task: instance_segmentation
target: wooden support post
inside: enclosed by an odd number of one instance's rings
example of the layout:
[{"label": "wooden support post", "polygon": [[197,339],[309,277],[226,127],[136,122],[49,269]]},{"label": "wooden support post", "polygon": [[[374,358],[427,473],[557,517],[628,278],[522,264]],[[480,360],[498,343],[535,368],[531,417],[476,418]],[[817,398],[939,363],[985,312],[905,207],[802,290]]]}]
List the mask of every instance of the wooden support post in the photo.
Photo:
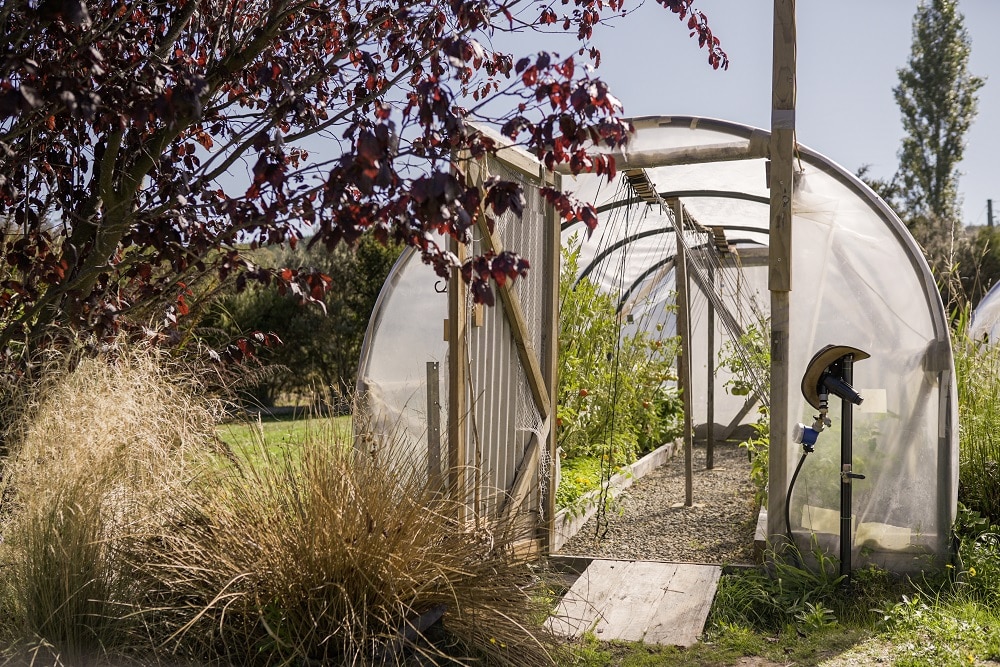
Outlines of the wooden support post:
[{"label": "wooden support post", "polygon": [[[715,416],[715,360],[716,356],[715,327],[715,310],[714,301],[709,297],[708,302],[707,325],[707,401],[706,436],[706,468],[710,470],[714,468]],[[715,265],[711,264],[708,269],[710,288],[714,294],[716,283]],[[715,257],[714,251],[710,256]]]},{"label": "wooden support post", "polygon": [[796,41],[795,0],[774,0],[770,184],[769,289],[771,293],[771,376],[768,518],[767,535],[773,545],[784,541],[785,497],[788,483],[789,397],[789,324],[790,292],[792,288],[792,206],[794,175],[796,72]]},{"label": "wooden support post", "polygon": [[[556,528],[555,516],[557,511],[556,500],[558,442],[557,437],[558,354],[561,253],[560,217],[554,207],[547,203],[544,210],[544,223],[545,227],[544,252],[546,259],[546,282],[543,301],[542,357],[541,361],[543,380],[547,383],[550,413],[546,421],[548,425],[547,439],[543,446],[547,449],[548,475],[542,482],[545,486],[544,503],[544,547],[545,553],[551,553],[555,544]],[[543,174],[544,182],[558,191],[562,189],[561,176],[557,174]]]},{"label": "wooden support post", "polygon": [[427,458],[428,472],[428,479],[430,487],[436,491],[441,485],[441,442],[440,419],[440,363],[432,361],[426,363],[427,383],[427,434],[428,454]]},{"label": "wooden support post", "polygon": [[672,203],[677,238],[676,261],[677,319],[677,329],[681,342],[678,360],[678,381],[683,401],[684,423],[683,430],[685,465],[685,506],[693,506],[693,479],[692,410],[690,348],[690,326],[689,321],[690,309],[685,247],[683,238],[684,226],[683,207],[679,199],[674,199]]},{"label": "wooden support post", "polygon": [[[458,271],[453,271],[449,284],[449,337],[449,409],[448,432],[448,488],[450,497],[458,504],[458,521],[464,524],[468,518],[467,457],[468,380],[467,328],[468,310],[466,300],[467,289]],[[466,251],[465,245],[452,241],[452,248],[460,262],[464,262]]]}]

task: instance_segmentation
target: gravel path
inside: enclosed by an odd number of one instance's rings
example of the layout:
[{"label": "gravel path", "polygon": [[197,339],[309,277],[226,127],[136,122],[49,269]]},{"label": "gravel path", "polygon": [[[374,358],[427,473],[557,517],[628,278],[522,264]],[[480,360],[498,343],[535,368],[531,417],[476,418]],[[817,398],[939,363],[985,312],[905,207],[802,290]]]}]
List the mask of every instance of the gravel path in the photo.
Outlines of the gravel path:
[{"label": "gravel path", "polygon": [[[714,469],[705,469],[705,447],[695,447],[693,461],[693,507],[685,507],[684,455],[682,450],[665,465],[637,481],[617,498],[603,518],[600,512],[587,522],[581,531],[564,545],[561,554],[630,560],[649,560],[714,564],[746,564],[754,562],[753,539],[756,522],[756,511],[752,504],[753,488],[749,481],[749,464],[745,450],[730,442],[716,444],[714,451]],[[595,541],[599,526],[604,537]]]}]

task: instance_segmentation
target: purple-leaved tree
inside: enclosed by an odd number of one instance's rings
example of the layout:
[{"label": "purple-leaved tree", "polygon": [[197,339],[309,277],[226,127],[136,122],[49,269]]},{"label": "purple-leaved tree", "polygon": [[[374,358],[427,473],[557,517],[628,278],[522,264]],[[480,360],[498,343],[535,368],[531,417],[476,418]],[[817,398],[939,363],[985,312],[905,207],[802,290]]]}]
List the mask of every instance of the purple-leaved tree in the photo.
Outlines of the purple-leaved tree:
[{"label": "purple-leaved tree", "polygon": [[[107,335],[126,325],[168,329],[187,313],[199,277],[235,278],[239,289],[252,280],[267,283],[306,302],[318,301],[332,281],[321,272],[300,268],[261,269],[240,250],[247,245],[295,244],[303,228],[316,231],[311,241],[331,249],[365,235],[418,247],[442,277],[460,268],[439,238],[468,239],[473,217],[520,210],[523,194],[511,183],[494,179],[483,190],[467,183],[451,158],[459,150],[478,157],[495,149],[494,142],[469,126],[470,119],[490,122],[550,167],[567,162],[573,170],[614,174],[614,162],[591,154],[595,146],[617,147],[628,139],[619,103],[582,63],[599,63],[600,53],[592,41],[595,26],[626,11],[622,0],[180,0],[5,0],[0,8],[0,218],[4,226],[4,265],[0,273],[0,349],[18,351],[24,344],[43,341],[54,326]],[[572,55],[502,53],[487,46],[495,33],[528,30],[570,31],[579,41]],[[463,273],[483,301],[493,299],[488,280],[513,280],[529,268],[524,258],[507,253],[471,258]],[[727,58],[693,0],[657,0],[686,23],[715,68],[727,67]],[[549,190],[545,195],[564,216],[596,224],[594,208]]]}]

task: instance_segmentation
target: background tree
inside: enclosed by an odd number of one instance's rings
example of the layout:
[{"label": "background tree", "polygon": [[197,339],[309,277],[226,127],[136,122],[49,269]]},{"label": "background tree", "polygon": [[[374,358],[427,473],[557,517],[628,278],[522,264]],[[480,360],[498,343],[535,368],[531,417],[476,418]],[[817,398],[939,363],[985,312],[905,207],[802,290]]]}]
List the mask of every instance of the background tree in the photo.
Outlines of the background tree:
[{"label": "background tree", "polygon": [[857,170],[856,175],[861,180],[877,194],[891,207],[897,212],[903,210],[900,199],[899,184],[895,177],[888,179],[875,177],[871,172],[871,164],[864,164]]},{"label": "background tree", "polygon": [[[43,341],[53,324],[106,334],[127,320],[154,330],[185,316],[200,276],[235,277],[238,290],[256,280],[300,301],[319,302],[332,283],[328,275],[305,268],[260,268],[239,247],[294,243],[305,228],[315,231],[309,244],[332,250],[365,234],[418,247],[441,276],[459,267],[444,243],[448,237],[468,240],[474,216],[519,212],[524,201],[516,185],[493,179],[482,189],[466,183],[456,153],[477,157],[494,149],[494,142],[469,127],[468,121],[490,122],[550,166],[568,162],[574,171],[615,172],[611,161],[587,155],[597,145],[617,147],[627,140],[628,124],[618,118],[621,105],[583,65],[601,58],[591,40],[596,26],[624,9],[621,0],[568,0],[560,6],[537,0],[269,0],[6,0],[0,7],[0,153],[0,219],[10,220],[3,251],[8,269],[0,278],[0,350]],[[570,31],[580,47],[564,56],[543,52],[522,57],[490,47],[493,34],[523,30]],[[509,252],[470,259],[463,272],[479,301],[492,301],[489,280],[511,280],[528,269],[526,260]],[[703,15],[691,8],[692,0],[658,0],[687,23],[716,68],[728,64]],[[549,190],[545,194],[564,216],[596,223],[594,208]]]},{"label": "background tree", "polygon": [[302,308],[295,300],[263,286],[254,286],[239,294],[231,293],[216,300],[200,323],[209,339],[215,338],[216,347],[223,348],[228,341],[260,331],[271,332],[281,338],[282,344],[271,348],[260,360],[270,369],[248,391],[255,405],[273,407],[279,397],[293,395],[308,402],[312,401],[318,391],[331,391],[346,395],[354,388],[361,349],[368,322],[383,284],[400,251],[398,245],[382,246],[371,235],[362,238],[354,252],[343,246],[331,252],[319,247],[308,249],[302,245],[295,249],[261,250],[254,254],[256,262],[264,266],[306,266],[315,268],[330,277],[333,288],[323,296],[324,308]]},{"label": "background tree", "polygon": [[916,239],[923,247],[944,288],[946,299],[954,293],[952,275],[957,255],[962,223],[958,193],[959,165],[965,148],[965,137],[976,115],[977,105],[976,93],[985,81],[969,72],[970,41],[956,0],[922,0],[914,17],[911,53],[906,67],[898,70],[899,84],[893,91],[902,116],[904,135],[898,155],[899,168],[894,181],[904,219]]}]

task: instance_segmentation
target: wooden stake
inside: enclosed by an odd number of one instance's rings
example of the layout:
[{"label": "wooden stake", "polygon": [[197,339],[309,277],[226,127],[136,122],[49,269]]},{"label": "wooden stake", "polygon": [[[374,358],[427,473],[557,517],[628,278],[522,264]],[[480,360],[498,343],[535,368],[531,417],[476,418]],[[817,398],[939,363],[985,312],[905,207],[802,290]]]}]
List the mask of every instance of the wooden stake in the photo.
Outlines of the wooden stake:
[{"label": "wooden stake", "polygon": [[[715,344],[715,308],[714,303],[710,297],[708,303],[707,332],[707,347],[708,351],[707,358],[707,408],[706,431],[706,468],[710,470],[714,468],[715,415],[715,361],[716,355]],[[716,283],[715,265],[711,264],[708,269],[710,288],[714,294]],[[717,254],[713,251],[710,255],[714,258]]]},{"label": "wooden stake", "polygon": [[[560,217],[554,207],[547,203],[544,210],[545,229],[544,252],[546,259],[546,287],[543,302],[543,310],[546,324],[542,332],[542,357],[541,361],[543,377],[548,386],[550,410],[546,444],[549,464],[545,491],[545,519],[544,544],[546,553],[550,553],[555,543],[556,529],[555,517],[556,511],[556,476],[558,451],[557,426],[558,353],[561,253]],[[545,183],[561,191],[561,177],[557,174],[543,174]]]},{"label": "wooden stake", "polygon": [[427,385],[427,404],[428,478],[430,486],[437,492],[440,488],[441,482],[441,444],[440,421],[440,362],[428,361],[426,365]]}]

